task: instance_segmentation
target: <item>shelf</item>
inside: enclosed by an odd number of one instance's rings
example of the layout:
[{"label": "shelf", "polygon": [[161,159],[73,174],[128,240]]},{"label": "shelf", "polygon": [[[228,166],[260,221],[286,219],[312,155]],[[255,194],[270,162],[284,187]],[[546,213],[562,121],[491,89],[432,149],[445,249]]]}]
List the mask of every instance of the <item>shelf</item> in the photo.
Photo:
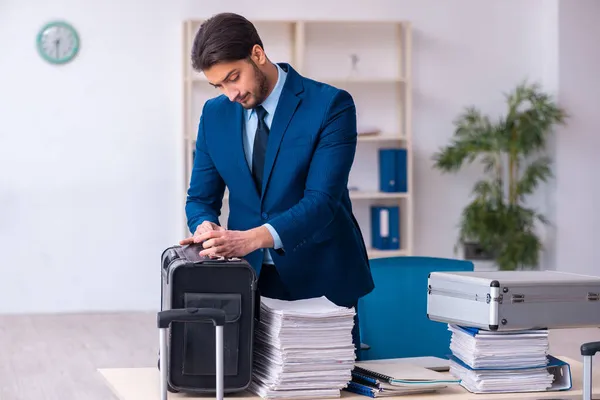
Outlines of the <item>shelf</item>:
[{"label": "shelf", "polygon": [[408,198],[408,193],[402,193],[400,192],[396,193],[373,191],[368,191],[350,190],[350,198],[353,199],[401,199]]},{"label": "shelf", "polygon": [[[377,135],[358,135],[358,142],[374,143],[389,142],[400,142],[408,140],[406,137],[396,135],[388,134],[379,134]],[[186,140],[194,142],[196,141],[196,136],[185,136]]]},{"label": "shelf", "polygon": [[379,142],[400,141],[407,141],[406,137],[402,136],[387,134],[378,134],[374,135],[358,135],[358,141],[361,142]]},{"label": "shelf", "polygon": [[[350,190],[350,199],[362,199],[367,200],[374,199],[372,200],[383,199],[404,199],[409,197],[409,193],[394,193],[371,191],[364,191]],[[226,201],[229,197],[228,192],[227,189],[222,200]]]},{"label": "shelf", "polygon": [[402,78],[386,77],[361,77],[349,78],[347,79],[338,77],[326,78],[310,78],[312,79],[332,85],[355,84],[388,84],[393,83],[397,84],[406,82],[406,80]]},{"label": "shelf", "polygon": [[[386,19],[378,19],[374,20],[362,19],[304,19],[268,18],[253,18],[252,21],[255,25],[268,24],[277,24],[290,25],[303,24],[307,25],[312,24],[325,24],[329,25],[336,24],[341,24],[346,25],[350,24],[367,25],[367,24],[374,25],[408,25],[412,23],[408,20]],[[205,21],[202,17],[198,19],[191,19],[187,22],[195,26]]]},{"label": "shelf", "polygon": [[385,250],[371,249],[367,249],[367,252],[370,259],[379,258],[392,257],[405,256],[409,255],[407,251],[402,249],[398,250]]},{"label": "shelf", "polygon": [[[349,78],[347,79],[338,77],[326,78],[322,78],[308,77],[314,80],[332,85],[357,84],[395,84],[404,83],[407,81],[403,78],[385,77],[361,77]],[[204,74],[194,72],[190,80],[193,82],[200,82],[207,83],[208,81]]]}]

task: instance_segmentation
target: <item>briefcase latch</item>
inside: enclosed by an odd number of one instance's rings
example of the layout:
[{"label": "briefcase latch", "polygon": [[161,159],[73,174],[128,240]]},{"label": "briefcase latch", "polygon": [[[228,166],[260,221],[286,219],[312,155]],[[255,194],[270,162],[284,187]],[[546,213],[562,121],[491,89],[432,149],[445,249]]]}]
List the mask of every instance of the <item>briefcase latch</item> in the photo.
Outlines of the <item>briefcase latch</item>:
[{"label": "briefcase latch", "polygon": [[504,295],[500,294],[497,296],[492,298],[491,294],[488,293],[486,296],[486,303],[488,304],[492,301],[496,302],[497,303],[502,304],[503,296]]},{"label": "briefcase latch", "polygon": [[512,303],[523,303],[525,300],[525,296],[522,294],[514,294],[511,299]]},{"label": "briefcase latch", "polygon": [[600,300],[600,293],[595,293],[589,292],[587,295],[587,300],[590,301],[596,301]]}]

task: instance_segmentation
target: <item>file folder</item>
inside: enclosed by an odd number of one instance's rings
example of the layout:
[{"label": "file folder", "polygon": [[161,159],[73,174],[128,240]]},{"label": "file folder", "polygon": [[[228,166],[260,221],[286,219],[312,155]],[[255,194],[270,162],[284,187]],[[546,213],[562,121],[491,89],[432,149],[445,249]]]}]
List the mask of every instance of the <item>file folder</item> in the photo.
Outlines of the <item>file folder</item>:
[{"label": "file folder", "polygon": [[385,192],[407,192],[407,151],[403,148],[384,148],[379,150],[379,167],[380,191]]},{"label": "file folder", "polygon": [[372,243],[371,247],[374,249],[385,250],[395,250],[400,248],[400,222],[399,224],[400,213],[399,206],[383,206],[373,205],[371,209]]},{"label": "file folder", "polygon": [[[534,367],[508,368],[472,368],[465,363],[459,358],[451,354],[449,358],[451,365],[451,374],[461,380],[461,385],[467,390],[472,393],[480,394],[503,393],[525,393],[537,390],[524,389],[519,383],[518,375],[527,376],[530,372],[538,370],[546,370],[549,374],[553,376],[552,383],[544,391],[549,392],[570,390],[572,387],[572,378],[570,364],[551,355],[547,355],[547,365]],[[484,390],[479,389],[472,383],[473,375],[477,376],[481,374],[478,378],[478,382],[480,383],[486,380],[504,380],[507,382],[500,388]],[[507,384],[511,381],[515,383],[512,386]],[[471,375],[471,378],[467,379],[467,375]]]}]

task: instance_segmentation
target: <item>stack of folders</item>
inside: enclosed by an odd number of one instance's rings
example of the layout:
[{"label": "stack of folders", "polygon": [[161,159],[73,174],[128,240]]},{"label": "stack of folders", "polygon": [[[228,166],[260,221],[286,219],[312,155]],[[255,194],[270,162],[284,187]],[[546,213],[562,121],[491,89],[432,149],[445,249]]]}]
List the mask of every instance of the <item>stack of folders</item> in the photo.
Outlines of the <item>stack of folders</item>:
[{"label": "stack of folders", "polygon": [[430,393],[446,387],[449,385],[455,385],[461,382],[456,379],[420,366],[395,362],[367,362],[357,362],[352,373],[352,379],[348,386],[345,390],[374,398],[396,396],[421,393]]},{"label": "stack of folders", "polygon": [[[451,353],[450,360],[450,373],[461,380],[461,385],[466,389],[474,393],[513,392],[534,392],[566,389],[570,387],[570,373],[568,365],[548,354],[549,349],[548,330],[530,330],[506,332],[495,332],[463,327],[450,324],[448,329],[452,332],[450,346]],[[557,375],[561,376],[561,381],[554,381]]]},{"label": "stack of folders", "polygon": [[254,369],[252,382],[249,389],[260,397],[267,399],[296,399],[338,398],[351,379],[351,374],[355,361],[355,350],[352,340],[352,330],[354,322],[355,310],[351,308],[339,307],[324,297],[294,301],[284,301],[261,297],[260,320],[255,332]]}]

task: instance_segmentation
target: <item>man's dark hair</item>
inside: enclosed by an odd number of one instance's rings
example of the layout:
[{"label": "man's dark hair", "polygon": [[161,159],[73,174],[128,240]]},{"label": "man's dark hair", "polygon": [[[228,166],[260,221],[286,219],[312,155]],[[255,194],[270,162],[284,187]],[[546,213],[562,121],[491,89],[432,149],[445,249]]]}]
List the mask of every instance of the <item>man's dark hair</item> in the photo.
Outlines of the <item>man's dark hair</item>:
[{"label": "man's dark hair", "polygon": [[221,13],[213,16],[201,24],[193,42],[191,58],[192,66],[195,70],[201,71],[209,68],[215,64],[223,62],[230,62],[248,58],[254,45],[264,46],[253,24],[241,15],[230,13]]}]

